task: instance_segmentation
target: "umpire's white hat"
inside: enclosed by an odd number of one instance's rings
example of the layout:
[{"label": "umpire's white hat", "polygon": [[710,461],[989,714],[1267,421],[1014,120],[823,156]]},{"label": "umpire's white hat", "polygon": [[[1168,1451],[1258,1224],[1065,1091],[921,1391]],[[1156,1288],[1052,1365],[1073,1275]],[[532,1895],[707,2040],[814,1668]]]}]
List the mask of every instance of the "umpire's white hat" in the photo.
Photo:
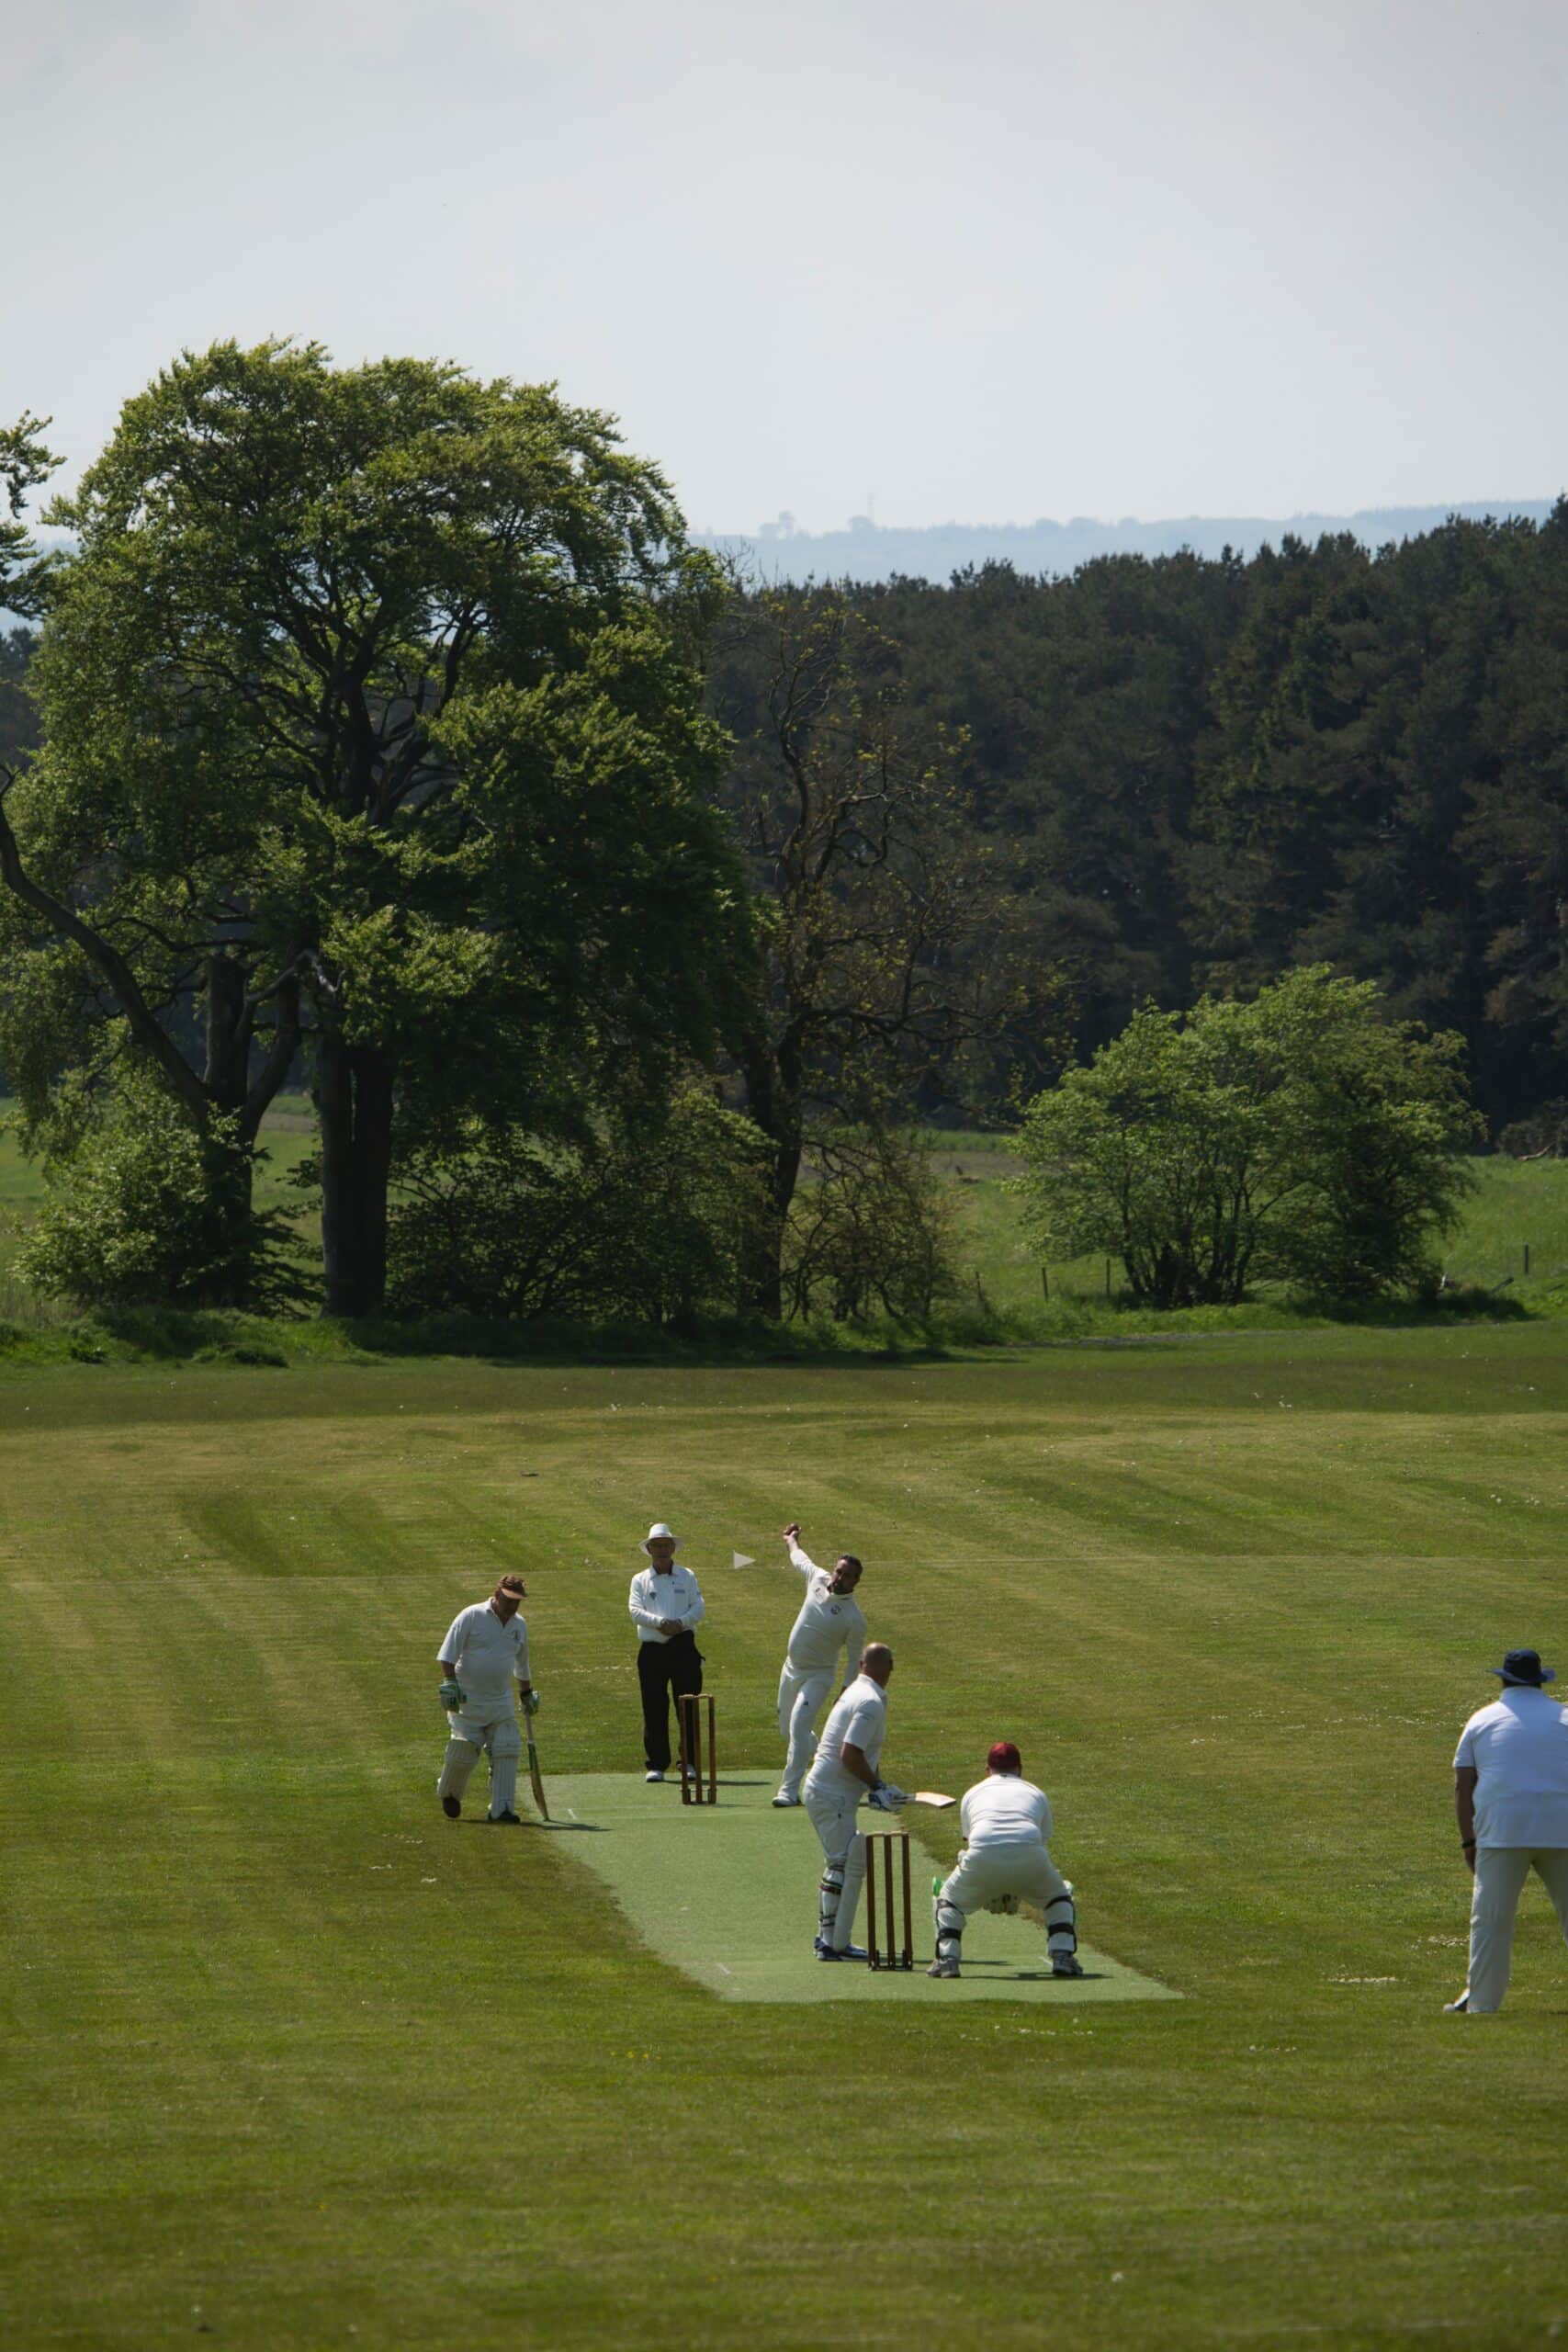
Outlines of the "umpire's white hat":
[{"label": "umpire's white hat", "polygon": [[670,1542],[672,1546],[678,1546],[679,1539],[675,1537],[670,1526],[663,1522],[656,1522],[649,1528],[648,1535],[643,1541],[641,1546],[645,1554],[649,1554],[651,1542],[656,1539],[662,1539]]}]

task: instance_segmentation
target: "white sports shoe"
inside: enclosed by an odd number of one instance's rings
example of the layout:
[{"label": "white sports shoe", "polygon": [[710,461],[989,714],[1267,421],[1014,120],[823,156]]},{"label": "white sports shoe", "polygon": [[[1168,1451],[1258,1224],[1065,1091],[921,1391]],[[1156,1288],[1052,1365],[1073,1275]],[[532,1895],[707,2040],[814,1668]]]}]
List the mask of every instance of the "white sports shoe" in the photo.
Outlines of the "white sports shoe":
[{"label": "white sports shoe", "polygon": [[957,1979],[960,1975],[960,1962],[956,1958],[937,1956],[931,1964],[926,1973],[931,1978]]},{"label": "white sports shoe", "polygon": [[662,1782],[665,1779],[665,1774],[662,1770],[651,1769],[645,1773],[645,1782],[649,1783]]},{"label": "white sports shoe", "polygon": [[772,1801],[773,1808],[799,1807],[803,1802],[800,1795],[782,1788]]}]

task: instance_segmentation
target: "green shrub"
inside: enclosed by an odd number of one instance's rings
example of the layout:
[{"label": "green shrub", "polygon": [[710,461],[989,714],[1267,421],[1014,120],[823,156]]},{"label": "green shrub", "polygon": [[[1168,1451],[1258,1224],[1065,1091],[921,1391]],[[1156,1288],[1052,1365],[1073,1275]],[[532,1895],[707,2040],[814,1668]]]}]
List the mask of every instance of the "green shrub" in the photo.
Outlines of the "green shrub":
[{"label": "green shrub", "polygon": [[49,1165],[47,1199],[16,1252],[17,1275],[39,1294],[100,1306],[130,1306],[163,1302],[197,1306],[242,1302],[265,1312],[299,1303],[307,1293],[299,1270],[295,1235],[285,1218],[249,1206],[250,1169],[246,1156],[217,1122],[203,1133],[153,1080],[132,1069],[106,1113],[81,1132],[68,1159]]},{"label": "green shrub", "polygon": [[389,1231],[389,1302],[399,1312],[606,1323],[619,1317],[681,1329],[706,1314],[736,1311],[744,1297],[743,1268],[765,1208],[766,1142],[750,1122],[695,1087],[679,1095],[661,1118],[589,1145],[545,1145],[517,1130],[468,1125],[455,1142],[423,1148],[404,1169]]},{"label": "green shrub", "polygon": [[936,1178],[929,1139],[904,1128],[859,1127],[829,1131],[813,1138],[812,1176],[795,1194],[784,1240],[784,1272],[786,1305],[792,1316],[862,1322],[879,1312],[899,1321],[926,1322],[940,1301],[955,1298],[958,1287],[953,1239],[956,1203]]},{"label": "green shrub", "polygon": [[1366,1300],[1397,1288],[1435,1288],[1434,1237],[1450,1227],[1474,1177],[1459,1153],[1481,1126],[1465,1102],[1460,1040],[1383,1020],[1375,986],[1339,978],[1321,966],[1292,972],[1249,1001],[1205,999],[1189,1014],[1142,1010],[1119,1037],[1029,1105],[1020,1140],[1026,1228],[1043,1257],[1066,1261],[1092,1253],[1120,1258],[1134,1300],[1168,1309],[1237,1303],[1251,1282],[1283,1278],[1324,1297]]}]

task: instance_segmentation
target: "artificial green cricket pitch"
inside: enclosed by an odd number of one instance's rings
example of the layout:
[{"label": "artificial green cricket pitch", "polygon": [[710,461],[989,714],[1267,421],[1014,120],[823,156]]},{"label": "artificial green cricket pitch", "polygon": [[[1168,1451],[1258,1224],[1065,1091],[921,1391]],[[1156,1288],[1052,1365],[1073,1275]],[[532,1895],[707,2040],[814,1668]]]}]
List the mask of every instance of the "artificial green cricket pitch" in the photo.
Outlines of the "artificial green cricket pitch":
[{"label": "artificial green cricket pitch", "polygon": [[[967,1926],[960,1980],[933,1982],[922,1973],[931,1955],[931,1890],[935,1860],[919,1838],[919,1808],[908,1808],[897,1822],[911,1835],[913,1973],[817,1962],[812,1949],[821,1850],[804,1809],[773,1810],[772,1777],[721,1772],[716,1805],[682,1805],[676,1780],[648,1787],[639,1775],[571,1775],[547,1789],[552,1817],[585,1833],[570,1842],[571,1859],[596,1871],[650,1950],[724,2000],[746,2002],[928,2001],[939,2009],[979,1999],[1065,2005],[1172,1997],[1172,1991],[1082,1943],[1082,1980],[1053,1979],[1042,1926],[1029,1917],[980,1914]],[[891,1817],[866,1815],[863,1825],[883,1831],[895,1826]],[[863,1897],[854,1934],[863,1943],[868,1916]]]}]

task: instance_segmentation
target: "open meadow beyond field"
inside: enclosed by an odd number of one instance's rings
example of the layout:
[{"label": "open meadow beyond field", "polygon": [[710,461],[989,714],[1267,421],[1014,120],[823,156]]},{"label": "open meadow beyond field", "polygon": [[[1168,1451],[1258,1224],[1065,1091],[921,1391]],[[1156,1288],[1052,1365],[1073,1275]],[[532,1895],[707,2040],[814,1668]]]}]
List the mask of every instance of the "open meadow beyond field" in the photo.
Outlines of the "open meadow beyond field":
[{"label": "open meadow beyond field", "polygon": [[[1448,1793],[1454,1737],[1505,1648],[1528,1642],[1568,1666],[1568,1330],[1549,1325],[1245,1336],[956,1363],[666,1371],[416,1363],[273,1370],[62,1366],[0,1382],[0,1632],[12,1669],[4,1723],[7,2051],[0,2083],[7,2346],[110,2352],[204,2340],[260,2352],[439,2345],[520,2347],[1075,2346],[1521,2345],[1568,2330],[1567,1955],[1539,1892],[1525,1898],[1508,2005],[1492,2020],[1441,2016],[1463,1979],[1467,1897]],[[661,1872],[585,1858],[595,1802],[627,1839],[641,1759],[627,1584],[650,1517],[671,1519],[708,1599],[703,1635],[725,1775],[762,1786],[780,1766],[773,1690],[798,1589],[777,1533],[795,1516],[817,1556],[858,1551],[870,1630],[895,1646],[886,1770],[906,1786],[963,1791],[1003,1735],[1050,1793],[1086,1945],[1165,1998],[962,1997],[906,1979],[866,1999],[719,1998],[682,1959],[678,1879],[716,1906],[723,1822],[657,1789]],[[546,1788],[578,1789],[587,1830],[497,1829],[439,1811],[435,1648],[454,1612],[513,1567],[526,1573]],[[809,1979],[818,1871],[797,1815],[746,1823],[722,1951],[787,1979],[786,1887]],[[956,1814],[920,1813],[924,1878],[956,1849]]]}]

